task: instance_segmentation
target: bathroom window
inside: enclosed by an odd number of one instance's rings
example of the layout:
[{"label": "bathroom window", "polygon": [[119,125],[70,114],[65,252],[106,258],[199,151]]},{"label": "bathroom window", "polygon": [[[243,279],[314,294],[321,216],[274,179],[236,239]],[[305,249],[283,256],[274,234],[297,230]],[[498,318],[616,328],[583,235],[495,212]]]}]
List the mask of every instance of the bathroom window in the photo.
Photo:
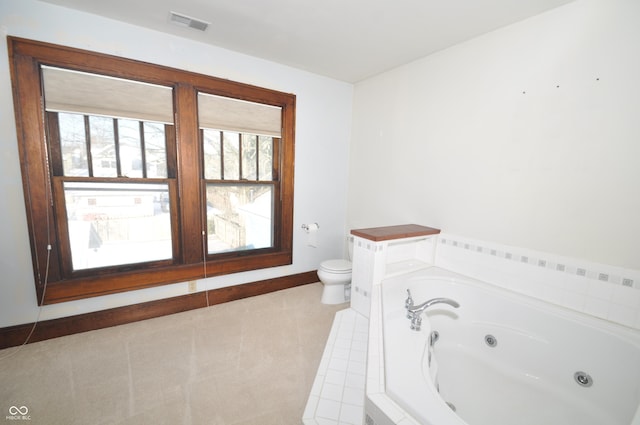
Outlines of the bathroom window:
[{"label": "bathroom window", "polygon": [[[173,259],[171,217],[169,208],[171,195],[167,178],[167,144],[171,145],[166,134],[173,134],[173,124],[73,113],[48,111],[47,116],[49,145],[52,153],[50,157],[54,187],[61,184],[64,202],[58,205],[57,217],[65,217],[70,257],[67,268],[74,271]],[[169,165],[175,170],[175,164]]]},{"label": "bathroom window", "polygon": [[[207,255],[272,248],[274,244],[275,229],[273,222],[276,195],[278,191],[279,162],[273,160],[274,147],[279,145],[281,138],[281,107],[273,106],[204,93],[198,93],[199,122],[203,155],[203,176],[206,195],[206,241]],[[237,119],[246,116],[251,119]]]},{"label": "bathroom window", "polygon": [[274,164],[272,158],[274,141],[272,137],[207,129],[203,129],[202,134],[205,156],[204,176],[206,188],[207,254],[267,248],[272,248],[274,241],[274,231],[272,219],[274,212],[274,196],[277,180],[272,180]]},{"label": "bathroom window", "polygon": [[261,268],[292,264],[293,174],[295,95],[146,63],[17,38],[9,37],[9,50],[25,198],[38,303],[46,304]]}]

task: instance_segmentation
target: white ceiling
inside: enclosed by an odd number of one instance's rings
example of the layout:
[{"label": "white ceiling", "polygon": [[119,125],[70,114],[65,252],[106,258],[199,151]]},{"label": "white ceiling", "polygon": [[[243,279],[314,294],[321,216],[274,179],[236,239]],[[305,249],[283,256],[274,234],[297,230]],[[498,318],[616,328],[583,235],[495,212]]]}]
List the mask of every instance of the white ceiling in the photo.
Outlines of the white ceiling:
[{"label": "white ceiling", "polygon": [[[482,34],[565,4],[574,0],[307,0],[41,0],[180,36],[349,82],[356,82]],[[169,11],[175,12],[212,23],[205,32],[177,26],[169,22]]]}]

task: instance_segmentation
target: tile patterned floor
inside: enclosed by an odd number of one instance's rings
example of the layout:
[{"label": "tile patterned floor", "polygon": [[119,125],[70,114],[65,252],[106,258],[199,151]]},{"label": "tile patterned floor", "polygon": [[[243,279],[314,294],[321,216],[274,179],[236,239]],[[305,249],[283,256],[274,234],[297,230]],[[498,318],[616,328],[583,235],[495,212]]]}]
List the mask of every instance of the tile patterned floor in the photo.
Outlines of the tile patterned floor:
[{"label": "tile patterned floor", "polygon": [[[320,303],[322,284],[316,283],[264,295],[173,315],[26,345],[13,355],[16,347],[0,351],[0,418],[7,415],[11,406],[27,406],[31,425],[118,424],[300,425],[308,396],[336,313],[348,305],[328,306]],[[339,364],[332,367],[345,368],[350,364],[348,358]]]},{"label": "tile patterned floor", "polygon": [[344,309],[336,314],[308,401],[303,417],[304,425],[361,425],[363,421],[367,355],[368,319],[351,309]]}]

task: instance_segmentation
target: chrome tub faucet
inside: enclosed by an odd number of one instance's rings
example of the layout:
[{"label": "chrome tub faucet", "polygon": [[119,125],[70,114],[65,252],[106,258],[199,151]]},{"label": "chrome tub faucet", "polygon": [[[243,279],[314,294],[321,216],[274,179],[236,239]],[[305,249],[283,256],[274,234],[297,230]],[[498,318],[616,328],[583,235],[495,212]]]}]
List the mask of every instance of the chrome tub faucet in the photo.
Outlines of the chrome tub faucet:
[{"label": "chrome tub faucet", "polygon": [[448,298],[434,298],[426,301],[418,305],[414,305],[410,290],[407,288],[407,298],[405,302],[405,307],[407,311],[407,318],[411,320],[411,329],[417,331],[421,330],[422,314],[427,308],[433,305],[442,303],[447,304],[455,308],[459,308],[459,303]]}]

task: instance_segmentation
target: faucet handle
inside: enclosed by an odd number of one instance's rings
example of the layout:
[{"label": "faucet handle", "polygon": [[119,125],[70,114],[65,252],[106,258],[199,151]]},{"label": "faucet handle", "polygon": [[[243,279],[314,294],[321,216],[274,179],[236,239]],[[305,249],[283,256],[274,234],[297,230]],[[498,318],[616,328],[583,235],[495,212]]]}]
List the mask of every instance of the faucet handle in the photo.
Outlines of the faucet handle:
[{"label": "faucet handle", "polygon": [[[407,310],[414,305],[410,290],[408,288],[407,291],[407,298],[405,301],[405,309],[407,309]],[[412,318],[412,314],[409,312],[407,312],[407,318],[410,319]]]},{"label": "faucet handle", "polygon": [[409,308],[409,307],[413,306],[413,301],[410,290],[408,288],[407,290],[407,298],[405,302],[405,308]]}]

